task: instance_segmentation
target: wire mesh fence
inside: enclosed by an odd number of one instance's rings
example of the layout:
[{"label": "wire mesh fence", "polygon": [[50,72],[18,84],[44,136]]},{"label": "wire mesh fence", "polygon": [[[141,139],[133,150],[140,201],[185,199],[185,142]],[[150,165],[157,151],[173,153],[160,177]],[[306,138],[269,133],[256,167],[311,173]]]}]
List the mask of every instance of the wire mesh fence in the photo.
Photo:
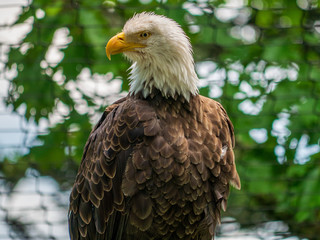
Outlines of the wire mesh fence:
[{"label": "wire mesh fence", "polygon": [[217,232],[217,239],[318,239],[320,232],[320,168],[319,164],[320,114],[320,2],[315,0],[281,0],[177,1],[45,1],[1,0],[0,5],[0,239],[68,239],[67,214],[69,191],[75,176],[85,142],[92,126],[96,122],[104,108],[128,91],[127,72],[129,65],[123,58],[116,56],[111,62],[107,62],[104,51],[106,41],[121,29],[124,23],[134,12],[153,11],[173,18],[183,27],[192,42],[197,72],[200,79],[199,86],[201,94],[209,96],[221,102],[226,109],[235,127],[237,164],[242,183],[242,191],[232,191],[227,211]]}]

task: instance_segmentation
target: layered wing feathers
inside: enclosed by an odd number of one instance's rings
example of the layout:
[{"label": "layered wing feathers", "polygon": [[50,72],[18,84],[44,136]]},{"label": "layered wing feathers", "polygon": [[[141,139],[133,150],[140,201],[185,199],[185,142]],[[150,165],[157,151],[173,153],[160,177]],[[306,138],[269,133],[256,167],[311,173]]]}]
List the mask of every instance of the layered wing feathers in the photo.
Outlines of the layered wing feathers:
[{"label": "layered wing feathers", "polygon": [[133,101],[128,101],[124,98],[107,108],[99,122],[92,131],[86,145],[80,167],[70,196],[69,227],[71,239],[122,239],[124,226],[126,225],[127,219],[125,215],[125,197],[121,186],[124,173],[127,165],[127,160],[131,157],[134,146],[143,140],[143,136],[148,135],[152,136],[159,128],[154,121],[155,117],[147,107],[142,104],[137,104]]}]

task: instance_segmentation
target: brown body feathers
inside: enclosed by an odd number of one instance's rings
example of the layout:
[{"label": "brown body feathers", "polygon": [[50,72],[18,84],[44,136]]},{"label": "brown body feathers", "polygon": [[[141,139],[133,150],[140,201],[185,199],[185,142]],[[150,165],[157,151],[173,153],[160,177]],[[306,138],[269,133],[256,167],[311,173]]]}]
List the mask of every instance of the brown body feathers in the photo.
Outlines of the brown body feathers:
[{"label": "brown body feathers", "polygon": [[197,95],[191,97],[188,103],[182,96],[176,99],[163,97],[159,93],[148,96],[145,100],[141,95],[130,95],[116,102],[107,108],[102,117],[91,133],[84,150],[83,158],[70,197],[69,222],[70,235],[72,240],[88,239],[93,240],[148,240],[157,239],[166,240],[187,239],[208,240],[213,238],[216,224],[220,221],[220,209],[225,210],[229,193],[229,183],[240,189],[240,180],[235,166],[233,150],[234,142],[233,126],[222,106],[214,100]]}]

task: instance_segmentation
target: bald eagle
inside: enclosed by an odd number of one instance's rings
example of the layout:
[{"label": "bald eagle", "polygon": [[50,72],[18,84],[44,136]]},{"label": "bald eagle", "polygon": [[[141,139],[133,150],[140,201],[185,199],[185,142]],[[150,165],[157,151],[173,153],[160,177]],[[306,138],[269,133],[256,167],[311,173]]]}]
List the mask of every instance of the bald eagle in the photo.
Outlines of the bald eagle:
[{"label": "bald eagle", "polygon": [[110,39],[106,47],[106,53],[109,59],[113,54],[122,53],[133,63],[130,69],[130,78],[131,82],[129,94],[106,108],[100,120],[91,132],[85,147],[81,164],[70,196],[69,221],[69,232],[72,240],[84,239],[123,240],[164,240],[189,239],[206,240],[213,239],[216,225],[220,220],[220,210],[226,210],[230,184],[240,190],[240,181],[236,168],[233,151],[234,141],[233,126],[221,104],[211,99],[199,95],[197,87],[198,78],[195,72],[191,46],[188,38],[182,29],[175,21],[163,16],[145,12],[135,15],[126,22],[122,32]]}]

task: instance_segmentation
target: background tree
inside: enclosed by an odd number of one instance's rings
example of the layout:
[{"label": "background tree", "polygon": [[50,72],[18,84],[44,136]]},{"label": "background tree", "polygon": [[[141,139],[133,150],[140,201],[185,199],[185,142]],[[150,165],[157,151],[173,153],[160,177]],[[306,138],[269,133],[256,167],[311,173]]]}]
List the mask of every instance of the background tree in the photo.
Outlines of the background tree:
[{"label": "background tree", "polygon": [[[38,170],[41,174],[53,176],[60,184],[62,189],[67,189],[71,186],[80,161],[84,145],[92,126],[103,109],[117,97],[116,92],[124,94],[128,91],[127,70],[129,64],[120,56],[114,56],[111,62],[106,59],[104,48],[107,40],[121,29],[126,20],[136,12],[151,11],[168,16],[180,23],[192,41],[197,70],[200,78],[200,93],[222,102],[235,126],[237,163],[242,182],[242,192],[232,192],[227,214],[231,215],[244,225],[254,225],[270,219],[281,219],[288,223],[297,234],[314,240],[320,233],[320,168],[319,164],[320,116],[320,3],[316,0],[247,0],[179,1],[144,1],[58,0],[54,1],[34,0],[23,12],[15,24],[20,24],[28,21],[32,23],[32,29],[18,46],[12,46],[6,68],[17,71],[16,76],[12,79],[6,104],[16,111],[23,109],[25,120],[34,121],[38,126],[43,122],[46,127],[46,133],[37,135],[31,145],[28,153],[12,158],[5,157],[1,163],[1,172],[7,181],[14,183],[31,167]],[[90,91],[90,81],[96,89]]]}]

